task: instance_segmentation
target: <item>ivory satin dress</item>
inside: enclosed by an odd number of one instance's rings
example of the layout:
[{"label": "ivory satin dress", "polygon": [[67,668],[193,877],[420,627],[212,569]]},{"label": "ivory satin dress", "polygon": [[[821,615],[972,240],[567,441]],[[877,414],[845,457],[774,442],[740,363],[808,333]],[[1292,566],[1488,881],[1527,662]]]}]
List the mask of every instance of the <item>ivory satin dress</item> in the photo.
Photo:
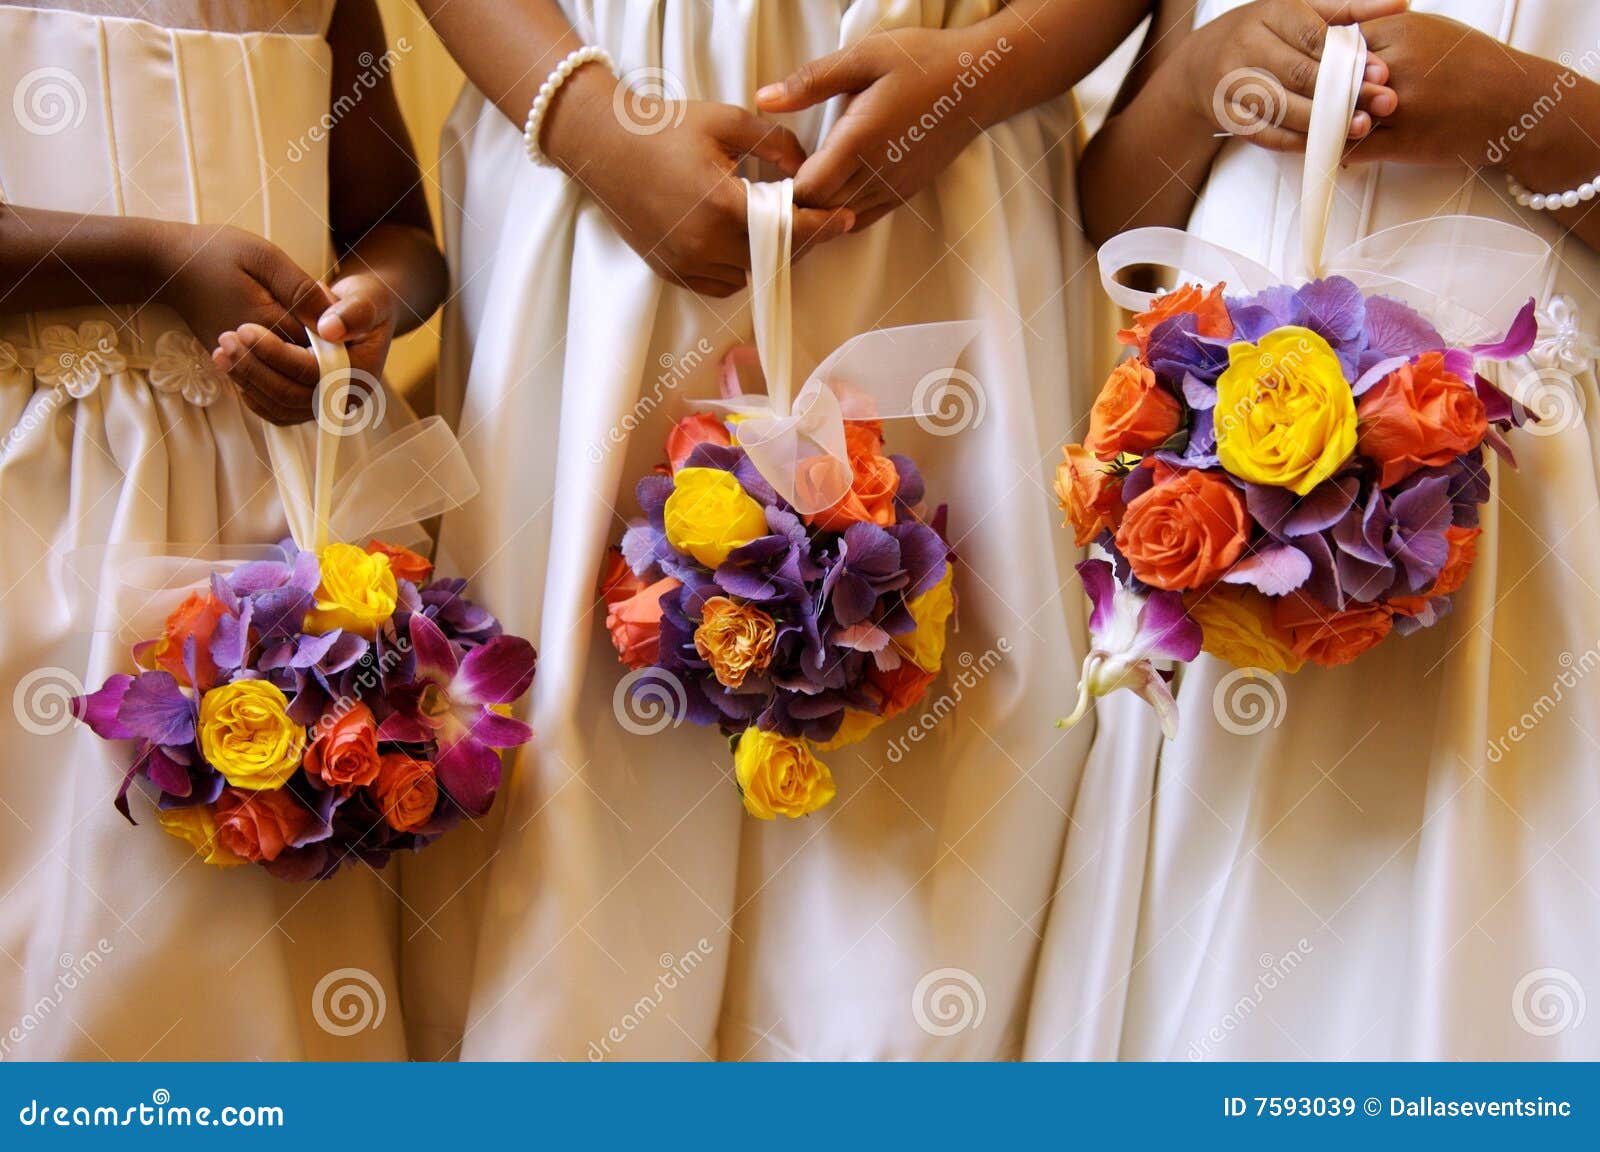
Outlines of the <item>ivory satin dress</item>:
[{"label": "ivory satin dress", "polygon": [[[153,805],[134,797],[135,829],[111,807],[128,755],[72,723],[65,699],[130,664],[129,652],[72,610],[78,598],[69,558],[101,545],[272,545],[287,534],[260,427],[174,312],[101,306],[0,315],[0,734],[0,1056],[10,1059],[403,1058],[405,1050],[396,971],[398,925],[394,892],[380,875],[357,867],[318,887],[287,885],[254,868],[214,869],[156,826]],[[0,6],[0,72],[17,96],[0,122],[0,198],[12,205],[240,226],[264,234],[314,275],[330,268],[326,136],[312,132],[329,108],[330,54],[324,35],[332,3],[146,4],[144,20],[96,15],[107,6],[84,2],[71,10]],[[349,1030],[351,1005],[336,1000],[353,980],[367,987],[375,1026]]]},{"label": "ivory satin dress", "polygon": [[[1503,369],[1498,383],[1540,410],[1545,421],[1512,436],[1520,468],[1498,466],[1475,567],[1450,616],[1433,629],[1387,642],[1344,668],[1306,668],[1253,700],[1227,666],[1204,654],[1181,676],[1181,735],[1163,746],[1137,701],[1102,701],[1095,754],[1074,819],[1091,834],[1068,839],[1072,873],[1052,917],[1026,1048],[1029,1058],[1239,1059],[1596,1059],[1600,1054],[1594,999],[1600,988],[1600,416],[1593,351],[1561,370]],[[1344,170],[1334,200],[1329,252],[1390,225],[1439,214],[1468,213],[1525,224],[1555,246],[1549,291],[1570,297],[1590,338],[1600,334],[1600,256],[1538,214],[1516,208],[1499,173],[1390,164]],[[1192,217],[1190,231],[1281,271],[1293,270],[1298,244],[1299,163],[1235,141],[1221,155]],[[1600,7],[1563,0],[1415,0],[1415,10],[1440,13],[1600,81]],[[1562,325],[1547,316],[1540,342],[1553,349]],[[1227,5],[1205,3],[1198,18],[1212,18]]]},{"label": "ivory satin dress", "polygon": [[[840,793],[810,818],[763,823],[743,813],[723,738],[687,725],[638,736],[619,723],[613,696],[625,672],[607,638],[595,588],[604,555],[634,513],[633,484],[663,459],[665,434],[690,397],[714,396],[721,355],[752,337],[747,292],[716,302],[662,282],[621,239],[579,184],[528,163],[516,127],[469,88],[445,132],[447,236],[459,292],[448,319],[440,395],[480,473],[494,477],[474,504],[446,518],[441,546],[512,630],[533,636],[541,655],[531,714],[537,742],[515,762],[499,833],[438,846],[460,860],[457,877],[406,865],[409,1022],[418,1055],[475,1058],[995,1058],[1021,1055],[1038,958],[1090,733],[1055,730],[1082,650],[1084,611],[1072,594],[1074,552],[1049,493],[1058,447],[1089,396],[1069,397],[1069,380],[1089,378],[1098,293],[1077,225],[1071,176],[1075,112],[1068,98],[1016,117],[981,136],[926,190],[871,229],[817,249],[796,266],[793,285],[798,374],[859,331],[908,323],[977,319],[985,334],[963,364],[977,382],[963,431],[942,437],[904,420],[889,426],[891,448],[919,462],[932,504],[948,503],[961,609],[942,675],[924,702],[861,743],[827,756]],[[993,3],[883,0],[576,2],[565,5],[581,39],[607,48],[631,83],[653,80],[672,94],[753,107],[755,88],[881,27],[962,25],[990,14]],[[813,149],[841,109],[837,102],[783,120]],[[907,731],[926,714],[928,734],[913,745]]]}]

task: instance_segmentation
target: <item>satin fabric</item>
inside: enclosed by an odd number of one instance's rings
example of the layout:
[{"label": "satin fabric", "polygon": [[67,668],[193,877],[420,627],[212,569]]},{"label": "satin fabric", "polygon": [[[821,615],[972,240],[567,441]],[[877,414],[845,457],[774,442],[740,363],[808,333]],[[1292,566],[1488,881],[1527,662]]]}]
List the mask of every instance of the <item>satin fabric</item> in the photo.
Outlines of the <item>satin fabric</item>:
[{"label": "satin fabric", "polygon": [[[152,388],[154,344],[161,334],[187,332],[170,311],[100,306],[0,317],[0,340],[27,353],[53,324],[110,324],[129,370],[108,373],[80,400],[24,371],[0,374],[0,685],[9,704],[0,717],[0,1056],[33,1059],[118,1059],[399,1057],[405,1054],[397,991],[395,897],[382,876],[357,868],[317,887],[286,885],[253,868],[213,869],[157,827],[152,805],[134,797],[135,829],[111,807],[129,755],[71,724],[64,698],[130,665],[128,652],[74,617],[67,559],[80,548],[127,544],[265,544],[282,539],[286,531],[259,424],[225,382],[206,408]],[[320,6],[309,33],[266,32],[285,17],[296,27],[312,5],[258,5],[261,31],[220,33],[193,28],[194,11],[170,12],[182,29],[76,12],[0,7],[0,72],[23,88],[51,82],[65,103],[29,103],[30,115],[0,118],[0,195],[9,203],[72,211],[233,225],[261,232],[318,275],[330,267],[326,143],[307,135],[328,109],[330,60],[322,33],[331,4]],[[388,1008],[375,1027],[348,1030],[352,979]]]},{"label": "satin fabric", "polygon": [[[1107,699],[1074,819],[1090,834],[1068,838],[1069,873],[1052,916],[1026,1045],[1029,1058],[1244,1059],[1592,1059],[1600,1054],[1600,1033],[1583,1018],[1600,979],[1600,607],[1593,575],[1599,562],[1596,376],[1592,362],[1573,375],[1530,380],[1526,368],[1499,373],[1501,387],[1540,400],[1547,424],[1512,436],[1521,468],[1497,467],[1475,569],[1443,623],[1409,638],[1392,637],[1348,667],[1306,670],[1251,691],[1224,665],[1204,654],[1181,675],[1179,738],[1163,746],[1137,701]],[[1393,165],[1345,170],[1334,198],[1330,249],[1388,226],[1439,213],[1470,213],[1526,224],[1556,246],[1552,290],[1573,297],[1591,334],[1600,329],[1600,256],[1537,214],[1516,208],[1499,173]],[[1299,161],[1234,142],[1221,154],[1191,219],[1191,231],[1287,273],[1298,259]],[[1417,0],[1414,9],[1449,15],[1520,49],[1565,61],[1600,80],[1596,56],[1579,48],[1600,43],[1600,9],[1556,0]],[[1202,4],[1202,21],[1222,9]]]},{"label": "satin fabric", "polygon": [[[827,756],[840,790],[833,805],[805,820],[760,823],[742,812],[724,739],[688,726],[640,737],[619,724],[613,697],[624,672],[606,636],[595,587],[603,555],[633,514],[632,485],[663,459],[665,433],[691,397],[714,396],[720,355],[752,337],[747,292],[715,302],[661,282],[619,237],[581,186],[526,161],[516,127],[469,90],[446,131],[447,236],[460,293],[448,317],[440,396],[471,455],[496,482],[442,527],[442,548],[514,630],[534,636],[542,655],[531,708],[537,743],[515,761],[499,831],[438,846],[459,859],[456,878],[407,865],[404,893],[418,920],[407,929],[408,1020],[418,1055],[500,1058],[1013,1057],[1021,1053],[1026,1010],[1088,734],[1053,729],[1083,644],[1082,606],[1063,595],[1074,556],[1049,496],[1058,440],[1074,419],[1068,381],[1082,377],[1096,312],[1092,265],[1073,224],[1072,106],[1066,99],[995,127],[966,150],[932,186],[870,230],[824,246],[798,263],[793,282],[798,374],[858,331],[900,324],[974,318],[986,333],[965,364],[979,382],[982,416],[951,437],[896,422],[890,446],[920,463],[932,502],[949,502],[961,610],[942,676],[926,701],[863,743]],[[878,27],[960,24],[988,15],[990,3],[612,2],[569,5],[581,38],[608,48],[623,74],[663,70],[668,92],[752,107],[755,88]],[[813,149],[841,109],[837,101],[783,120]],[[910,725],[925,719],[928,735],[911,744]]]}]

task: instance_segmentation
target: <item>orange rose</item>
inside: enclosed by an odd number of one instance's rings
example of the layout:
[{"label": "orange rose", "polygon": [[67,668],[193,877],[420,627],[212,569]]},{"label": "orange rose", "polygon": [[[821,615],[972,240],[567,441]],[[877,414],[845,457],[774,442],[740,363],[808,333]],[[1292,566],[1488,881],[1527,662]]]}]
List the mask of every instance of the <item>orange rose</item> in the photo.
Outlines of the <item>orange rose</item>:
[{"label": "orange rose", "polygon": [[1295,654],[1323,667],[1333,667],[1349,663],[1386,637],[1392,629],[1394,611],[1388,604],[1357,603],[1341,612],[1336,612],[1297,591],[1274,601],[1273,622],[1280,632],[1287,637]]},{"label": "orange rose", "polygon": [[308,775],[329,787],[351,787],[371,784],[378,774],[377,725],[367,705],[357,702],[330,723],[325,718],[313,730],[313,736],[304,753],[302,763]]},{"label": "orange rose", "polygon": [[1055,490],[1060,505],[1076,532],[1076,544],[1085,546],[1102,530],[1114,527],[1120,511],[1121,478],[1106,468],[1082,445],[1065,445],[1063,449],[1064,460],[1056,467]]},{"label": "orange rose", "polygon": [[438,794],[437,781],[432,764],[424,760],[418,760],[398,751],[382,755],[378,774],[371,787],[372,793],[390,827],[400,832],[412,832],[426,824],[436,808]]},{"label": "orange rose", "polygon": [[253,862],[273,861],[295,840],[307,834],[314,824],[313,815],[283,790],[243,791],[229,787],[224,789],[217,801],[214,812],[217,842],[231,854]]},{"label": "orange rose", "polygon": [[427,581],[433,570],[432,562],[418,553],[402,546],[390,545],[375,539],[368,542],[367,551],[373,554],[381,554],[389,558],[391,570],[396,577],[405,579],[419,586]]},{"label": "orange rose", "polygon": [[662,609],[659,601],[663,595],[681,586],[681,581],[668,577],[641,589],[629,597],[610,603],[606,620],[614,645],[625,665],[634,670],[652,665],[657,660]]},{"label": "orange rose", "polygon": [[[842,531],[855,521],[868,521],[885,527],[895,523],[895,497],[898,491],[899,477],[893,461],[878,453],[883,443],[881,423],[877,421],[846,421],[845,426],[846,444],[852,476],[850,490],[831,507],[805,518],[807,523],[827,531]],[[818,461],[818,472],[837,465],[830,457]]]},{"label": "orange rose", "polygon": [[1422,467],[1443,465],[1480,444],[1488,428],[1485,407],[1473,388],[1445,368],[1443,353],[1427,351],[1413,363],[1402,366],[1369,390],[1357,403],[1359,451],[1380,464],[1380,486],[1389,487]]},{"label": "orange rose", "polygon": [[1133,358],[1120,363],[1103,386],[1091,410],[1089,432],[1083,446],[1102,460],[1112,461],[1124,452],[1143,453],[1159,447],[1177,431],[1182,421],[1182,409],[1177,399],[1158,382],[1152,370],[1141,359]]},{"label": "orange rose", "polygon": [[883,672],[873,668],[868,673],[869,679],[884,695],[881,717],[887,719],[907,709],[920,701],[938,673],[926,671],[908,659],[903,661],[899,667],[891,671]]},{"label": "orange rose", "polygon": [[608,607],[616,602],[630,598],[645,586],[643,581],[633,573],[618,549],[608,550],[599,585],[601,599]]},{"label": "orange rose", "polygon": [[1179,591],[1203,586],[1217,579],[1240,557],[1247,543],[1251,522],[1242,497],[1230,483],[1212,474],[1196,470],[1164,471],[1155,484],[1129,504],[1116,534],[1117,545],[1139,580],[1156,588]]},{"label": "orange rose", "polygon": [[1194,314],[1198,319],[1197,332],[1203,336],[1227,339],[1233,335],[1234,328],[1222,296],[1224,285],[1220,284],[1205,292],[1193,284],[1185,284],[1156,298],[1151,309],[1135,318],[1132,328],[1118,332],[1118,340],[1124,344],[1137,347],[1141,354],[1146,350],[1151,333],[1164,321],[1181,314]]},{"label": "orange rose", "polygon": [[191,592],[168,617],[162,637],[151,650],[149,658],[155,666],[168,672],[184,685],[191,685],[182,657],[187,637],[194,636],[196,674],[200,685],[211,684],[216,678],[218,670],[209,653],[209,644],[218,622],[227,611],[223,603],[210,593]]},{"label": "orange rose", "polygon": [[679,419],[669,432],[666,441],[666,448],[671,472],[675,473],[683,467],[695,448],[704,443],[726,446],[732,442],[723,419],[710,413],[696,413]]}]

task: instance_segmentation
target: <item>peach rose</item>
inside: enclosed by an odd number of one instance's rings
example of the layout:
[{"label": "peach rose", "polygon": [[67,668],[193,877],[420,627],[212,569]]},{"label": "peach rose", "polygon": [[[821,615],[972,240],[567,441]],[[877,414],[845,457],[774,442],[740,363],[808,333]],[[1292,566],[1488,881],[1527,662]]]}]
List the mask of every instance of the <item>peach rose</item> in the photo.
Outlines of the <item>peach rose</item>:
[{"label": "peach rose", "polygon": [[374,717],[366,705],[357,702],[328,724],[325,717],[312,730],[313,738],[306,748],[302,762],[307,774],[326,786],[346,788],[371,784],[378,774],[377,728]]},{"label": "peach rose", "polygon": [[429,578],[433,569],[432,561],[404,546],[390,545],[375,539],[368,542],[367,551],[373,554],[381,554],[389,558],[391,570],[396,577],[405,579],[418,586],[424,584]]},{"label": "peach rose", "polygon": [[1124,452],[1143,453],[1157,448],[1177,431],[1182,421],[1182,408],[1175,396],[1159,384],[1153,370],[1140,359],[1132,358],[1120,363],[1104,384],[1091,409],[1089,432],[1083,446],[1102,460],[1112,461]]},{"label": "peach rose", "polygon": [[608,606],[631,597],[645,586],[644,581],[634,574],[619,550],[615,548],[608,550],[599,584],[599,590],[602,601]]},{"label": "peach rose", "polygon": [[412,832],[423,826],[431,817],[437,804],[438,790],[434,768],[430,762],[413,758],[401,752],[390,752],[382,756],[377,776],[371,786],[372,794],[390,827],[400,832]]},{"label": "peach rose", "polygon": [[[899,475],[893,461],[878,453],[883,443],[881,423],[877,421],[846,421],[845,436],[852,477],[850,491],[831,507],[805,518],[807,523],[826,531],[842,531],[855,521],[868,521],[885,527],[895,523],[895,497],[898,491]],[[819,469],[829,468],[834,462],[828,458],[818,462]]]},{"label": "peach rose", "polygon": [[1114,528],[1120,509],[1121,478],[1103,466],[1097,458],[1081,445],[1067,445],[1062,448],[1064,460],[1058,464],[1054,487],[1060,506],[1075,529],[1076,544],[1085,546],[1104,529]]},{"label": "peach rose", "polygon": [[215,805],[216,838],[219,845],[232,854],[252,862],[273,861],[295,841],[308,833],[314,825],[314,817],[288,793],[280,790],[249,792],[230,788],[224,789]]},{"label": "peach rose", "polygon": [[919,702],[938,673],[925,670],[909,660],[904,660],[898,668],[885,672],[872,668],[868,674],[870,682],[882,692],[884,700],[880,717],[886,719],[896,715]]},{"label": "peach rose", "polygon": [[1428,352],[1391,373],[1360,398],[1357,406],[1359,451],[1380,464],[1380,486],[1389,487],[1422,467],[1443,465],[1480,444],[1487,430],[1486,409],[1474,389],[1445,368],[1442,352]]},{"label": "peach rose", "polygon": [[662,609],[660,604],[661,596],[681,586],[681,582],[671,577],[666,577],[624,599],[617,600],[609,605],[606,624],[619,655],[626,666],[634,670],[652,665],[657,660]]},{"label": "peach rose", "polygon": [[748,675],[764,673],[771,662],[778,630],[771,616],[755,607],[741,604],[728,597],[715,596],[706,600],[702,609],[702,619],[693,636],[697,653],[710,664],[715,677],[725,688],[740,689]]},{"label": "peach rose", "polygon": [[1240,557],[1248,541],[1251,521],[1242,498],[1233,485],[1213,474],[1197,470],[1165,471],[1153,486],[1129,504],[1116,534],[1116,543],[1138,580],[1160,589],[1180,591],[1203,586],[1217,579]]},{"label": "peach rose", "polygon": [[671,472],[675,473],[682,468],[696,447],[706,443],[724,446],[730,445],[732,441],[722,418],[710,413],[696,413],[679,419],[669,432],[666,441],[666,448]]},{"label": "peach rose", "polygon": [[1289,639],[1292,651],[1298,656],[1324,667],[1333,667],[1349,663],[1385,638],[1392,629],[1394,611],[1387,604],[1357,603],[1341,612],[1336,612],[1297,591],[1274,601],[1273,622],[1278,630]]},{"label": "peach rose", "polygon": [[218,623],[227,610],[223,603],[210,593],[191,592],[167,619],[163,635],[151,650],[149,657],[156,667],[168,672],[183,685],[191,685],[184,663],[183,653],[186,639],[192,635],[195,640],[195,671],[200,685],[209,685],[216,679],[218,670],[209,652],[209,644]]},{"label": "peach rose", "polygon": [[1182,314],[1194,314],[1197,318],[1197,333],[1203,336],[1227,339],[1233,335],[1234,327],[1223,299],[1224,285],[1218,284],[1207,292],[1190,283],[1156,297],[1150,310],[1135,317],[1132,328],[1120,331],[1117,338],[1121,343],[1139,348],[1141,355],[1147,348],[1151,334],[1162,322]]}]

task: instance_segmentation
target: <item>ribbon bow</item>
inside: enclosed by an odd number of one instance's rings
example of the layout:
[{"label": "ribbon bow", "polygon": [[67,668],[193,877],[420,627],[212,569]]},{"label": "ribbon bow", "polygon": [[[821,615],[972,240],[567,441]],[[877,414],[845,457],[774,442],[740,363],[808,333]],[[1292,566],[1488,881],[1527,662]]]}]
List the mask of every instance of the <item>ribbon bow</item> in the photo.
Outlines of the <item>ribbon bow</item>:
[{"label": "ribbon bow", "polygon": [[845,442],[844,421],[937,417],[948,398],[954,366],[979,329],[975,322],[953,321],[874,330],[849,339],[816,366],[796,395],[793,390],[793,347],[790,274],[793,215],[793,182],[787,179],[777,183],[746,183],[756,357],[764,371],[766,395],[738,395],[736,368],[749,351],[736,348],[724,365],[726,399],[702,401],[697,406],[741,416],[737,439],[755,467],[784,499],[804,516],[822,512],[849,494],[853,477]]}]

